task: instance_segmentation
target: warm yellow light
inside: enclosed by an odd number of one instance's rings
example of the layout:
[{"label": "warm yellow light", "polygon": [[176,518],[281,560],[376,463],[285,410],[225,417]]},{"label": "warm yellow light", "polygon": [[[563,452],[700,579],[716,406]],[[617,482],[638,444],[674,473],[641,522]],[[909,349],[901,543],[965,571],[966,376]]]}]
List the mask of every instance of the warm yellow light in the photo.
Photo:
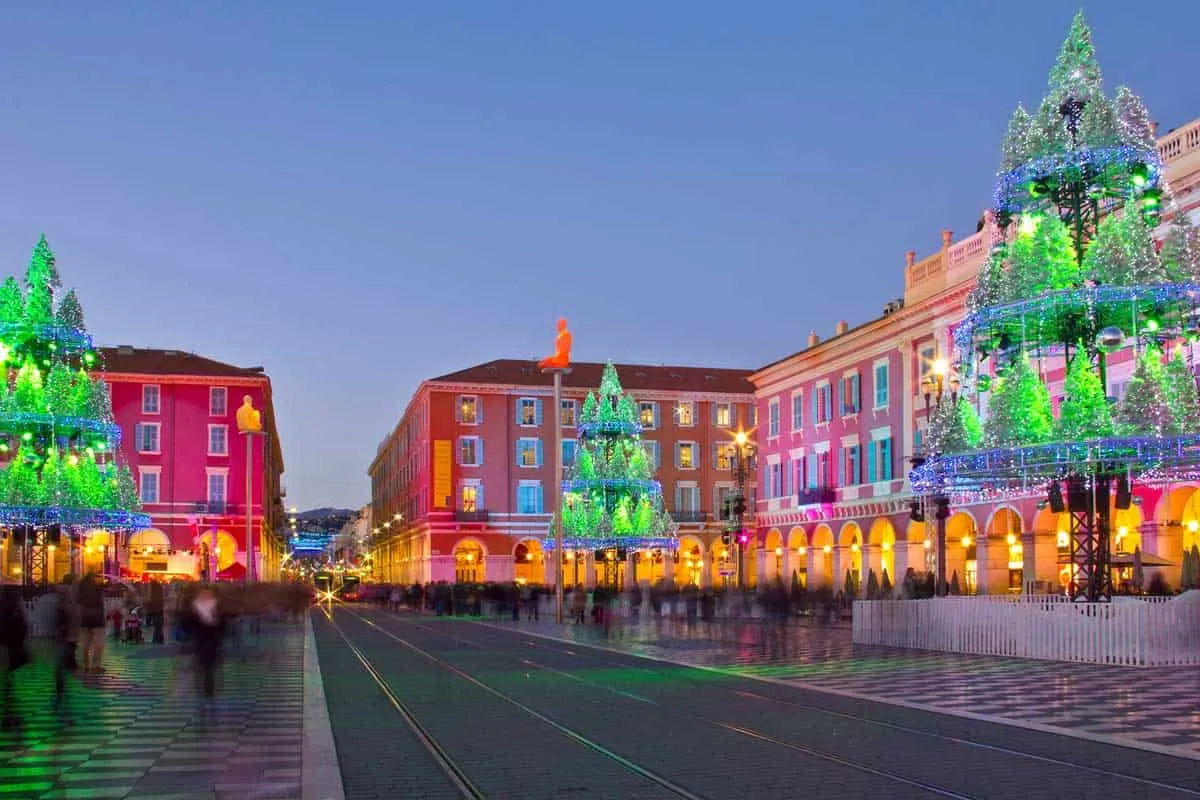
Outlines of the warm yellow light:
[{"label": "warm yellow light", "polygon": [[474,554],[468,553],[466,556],[466,560],[469,562],[473,562],[474,558]]},{"label": "warm yellow light", "polygon": [[950,366],[947,358],[939,357],[932,362],[932,370],[933,374],[940,376],[948,375]]},{"label": "warm yellow light", "polygon": [[802,556],[806,555],[808,549],[804,546],[800,546],[799,548],[798,546],[798,554]]},{"label": "warm yellow light", "polygon": [[533,554],[531,553],[527,553],[526,556],[526,561],[532,561],[533,559]]},{"label": "warm yellow light", "polygon": [[1014,545],[1016,541],[1016,535],[1009,533],[1006,538],[1008,546]]},{"label": "warm yellow light", "polygon": [[882,543],[882,550],[885,552],[890,551],[891,547],[891,543],[886,541]]},{"label": "warm yellow light", "polygon": [[1061,548],[1067,547],[1069,544],[1069,535],[1067,531],[1059,530],[1057,534],[1057,546]]},{"label": "warm yellow light", "polygon": [[852,543],[851,548],[852,552],[859,552],[860,548],[859,544],[857,543]]},{"label": "warm yellow light", "polygon": [[1193,533],[1197,532],[1200,528],[1200,521],[1194,520],[1190,520],[1187,525],[1189,531]]},{"label": "warm yellow light", "polygon": [[923,542],[924,549],[928,550],[932,548],[932,543],[930,539],[926,538]]},{"label": "warm yellow light", "polygon": [[1118,529],[1118,538],[1122,538],[1128,535],[1128,528],[1125,526],[1120,526]]},{"label": "warm yellow light", "polygon": [[575,556],[574,552],[572,551],[567,551],[565,555],[567,560],[573,560]]},{"label": "warm yellow light", "polygon": [[967,536],[962,536],[961,543],[964,548],[966,548],[970,546],[972,542],[971,537]]},{"label": "warm yellow light", "polygon": [[826,544],[828,545],[824,545],[823,550],[824,554],[828,554],[832,552],[832,548],[831,545]]},{"label": "warm yellow light", "polygon": [[747,434],[743,431],[738,431],[735,435],[735,441],[737,445],[741,446],[745,445],[748,440]]},{"label": "warm yellow light", "polygon": [[56,545],[52,544],[51,543],[48,547],[48,548],[50,552],[54,552],[56,549]]},{"label": "warm yellow light", "polygon": [[778,547],[774,549],[777,556],[781,556],[783,553],[783,549],[782,547]]}]

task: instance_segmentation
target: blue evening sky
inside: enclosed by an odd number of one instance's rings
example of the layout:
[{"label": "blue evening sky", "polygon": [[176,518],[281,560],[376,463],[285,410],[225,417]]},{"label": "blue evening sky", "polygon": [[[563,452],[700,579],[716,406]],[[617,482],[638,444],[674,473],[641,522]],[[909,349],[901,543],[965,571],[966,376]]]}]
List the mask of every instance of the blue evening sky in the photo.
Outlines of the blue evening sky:
[{"label": "blue evening sky", "polygon": [[[943,227],[965,236],[988,202],[1001,135],[1016,102],[1036,103],[1077,4],[1036,0],[1004,2],[385,2],[17,2],[0,7],[0,259],[20,272],[39,233],[47,233],[66,283],[78,287],[90,326],[101,343],[182,348],[241,365],[264,365],[273,378],[291,505],[357,505],[370,500],[365,468],[421,379],[498,357],[537,358],[549,352],[557,315],[570,317],[578,359],[755,367],[799,349],[811,327],[828,337],[839,318],[861,323],[902,292],[903,253],[935,249]],[[1196,60],[1200,3],[1151,4],[1108,0],[1087,6],[1108,88],[1124,82],[1142,94],[1163,131],[1200,116]]]}]

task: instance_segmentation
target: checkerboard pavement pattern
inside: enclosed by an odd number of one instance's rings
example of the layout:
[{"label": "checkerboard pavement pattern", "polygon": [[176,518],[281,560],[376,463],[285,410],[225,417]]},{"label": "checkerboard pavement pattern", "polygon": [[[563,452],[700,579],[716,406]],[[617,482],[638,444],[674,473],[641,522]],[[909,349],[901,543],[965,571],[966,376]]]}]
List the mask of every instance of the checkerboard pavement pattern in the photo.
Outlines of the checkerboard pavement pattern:
[{"label": "checkerboard pavement pattern", "polygon": [[108,642],[105,655],[106,674],[71,677],[64,710],[54,711],[53,667],[47,645],[35,641],[35,661],[15,674],[17,707],[23,720],[20,729],[0,731],[0,798],[160,798],[166,800],[299,798],[302,768],[304,627],[297,622],[265,623],[261,637],[249,639],[244,658],[231,652],[223,663],[215,701],[199,700],[193,661],[173,645],[122,645]]},{"label": "checkerboard pavement pattern", "polygon": [[499,624],[602,645],[686,665],[727,668],[738,673],[793,683],[806,688],[845,693],[885,702],[899,702],[952,714],[981,715],[994,720],[1044,727],[1065,734],[1104,738],[1115,743],[1147,746],[1200,760],[1200,671],[1192,667],[1170,668],[1115,667],[943,653],[853,645],[849,626],[773,625],[767,622],[713,622],[620,625],[605,637],[592,625],[559,627],[550,622]]}]

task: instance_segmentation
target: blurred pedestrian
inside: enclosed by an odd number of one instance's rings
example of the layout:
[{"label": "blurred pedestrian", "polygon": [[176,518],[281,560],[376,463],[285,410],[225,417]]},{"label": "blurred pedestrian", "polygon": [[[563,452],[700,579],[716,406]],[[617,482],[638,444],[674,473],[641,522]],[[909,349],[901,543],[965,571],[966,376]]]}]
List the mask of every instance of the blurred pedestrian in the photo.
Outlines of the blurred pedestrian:
[{"label": "blurred pedestrian", "polygon": [[152,629],[152,644],[163,644],[165,640],[165,618],[166,599],[163,585],[159,581],[154,581],[150,585],[147,609],[149,618],[148,622]]},{"label": "blurred pedestrian", "polygon": [[212,699],[215,695],[216,668],[218,664],[223,633],[223,621],[218,597],[212,589],[206,586],[197,591],[189,606],[185,626],[193,643],[194,651],[202,679],[202,690],[205,698]]},{"label": "blurred pedestrian", "polygon": [[100,673],[104,671],[102,662],[105,645],[105,622],[103,590],[95,573],[87,573],[77,588],[76,595],[80,616],[80,625],[79,644],[82,650],[83,672]]},{"label": "blurred pedestrian", "polygon": [[4,660],[3,684],[0,688],[0,727],[6,730],[19,726],[21,721],[14,706],[13,680],[15,672],[30,661],[30,656],[27,643],[28,627],[23,606],[18,591],[0,586],[0,647]]},{"label": "blurred pedestrian", "polygon": [[55,709],[61,708],[65,696],[66,674],[76,668],[76,649],[81,627],[81,612],[75,594],[74,578],[68,575],[56,589],[58,603],[55,614],[55,635],[56,639],[54,676],[55,684]]}]

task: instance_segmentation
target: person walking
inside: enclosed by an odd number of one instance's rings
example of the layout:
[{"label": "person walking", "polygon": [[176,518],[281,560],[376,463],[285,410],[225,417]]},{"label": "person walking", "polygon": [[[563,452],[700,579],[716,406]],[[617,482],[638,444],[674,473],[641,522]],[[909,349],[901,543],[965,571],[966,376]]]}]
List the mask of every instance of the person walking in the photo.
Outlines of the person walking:
[{"label": "person walking", "polygon": [[224,627],[219,601],[215,592],[210,587],[201,587],[196,593],[188,609],[186,627],[192,643],[197,662],[202,678],[202,689],[205,699],[211,699],[215,697],[216,670],[219,659]]},{"label": "person walking", "polygon": [[152,643],[157,645],[165,642],[165,618],[166,599],[163,585],[157,581],[153,581],[149,586],[148,613],[148,622],[152,628]]},{"label": "person walking", "polygon": [[0,728],[8,730],[18,727],[21,721],[15,709],[13,684],[15,672],[31,660],[27,645],[28,627],[23,606],[17,589],[0,586],[0,647],[4,660],[4,671],[0,679],[3,683],[0,687]]},{"label": "person walking", "polygon": [[104,673],[102,663],[105,646],[105,618],[103,589],[95,573],[88,573],[77,587],[76,596],[80,617],[80,628],[79,641],[82,651],[82,661],[83,673]]},{"label": "person walking", "polygon": [[76,649],[81,627],[81,612],[75,596],[74,578],[67,576],[61,585],[56,588],[58,602],[55,615],[55,629],[56,641],[54,678],[55,682],[55,709],[61,708],[65,696],[66,680],[66,673],[75,668],[76,658]]}]

